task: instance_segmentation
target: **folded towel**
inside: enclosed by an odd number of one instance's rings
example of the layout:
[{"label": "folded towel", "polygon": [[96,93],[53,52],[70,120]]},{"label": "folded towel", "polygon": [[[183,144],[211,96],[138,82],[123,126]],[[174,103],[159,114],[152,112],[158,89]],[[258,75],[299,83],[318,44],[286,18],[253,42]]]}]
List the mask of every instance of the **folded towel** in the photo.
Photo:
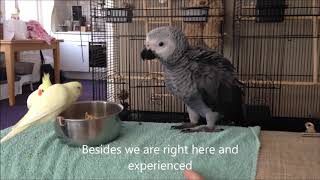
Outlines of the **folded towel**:
[{"label": "folded towel", "polygon": [[[0,179],[18,179],[22,178],[29,179],[120,179],[183,179],[183,169],[190,168],[198,172],[207,179],[255,179],[257,160],[260,143],[258,138],[260,131],[260,127],[222,127],[226,130],[218,133],[194,133],[186,134],[179,131],[170,129],[173,124],[165,123],[151,123],[123,122],[123,124],[120,136],[114,141],[108,144],[91,149],[89,154],[89,147],[69,147],[56,137],[52,123],[43,124],[32,127],[1,145],[1,156],[0,160],[1,168]],[[129,147],[135,147],[141,153],[126,153]],[[159,148],[151,154],[147,154],[148,147]],[[3,137],[11,128],[0,131],[0,136]],[[223,154],[222,150],[228,150],[227,154]],[[204,151],[199,151],[201,146]],[[194,151],[192,155],[192,147]]]}]

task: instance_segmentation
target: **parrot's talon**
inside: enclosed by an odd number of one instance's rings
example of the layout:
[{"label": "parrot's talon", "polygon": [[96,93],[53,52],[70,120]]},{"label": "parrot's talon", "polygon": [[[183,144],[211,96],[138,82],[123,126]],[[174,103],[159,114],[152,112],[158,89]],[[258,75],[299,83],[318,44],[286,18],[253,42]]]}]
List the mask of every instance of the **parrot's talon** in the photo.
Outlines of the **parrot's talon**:
[{"label": "parrot's talon", "polygon": [[171,126],[171,129],[184,129],[189,128],[187,129],[192,128],[198,126],[198,124],[192,123],[182,123],[181,125],[173,126]]},{"label": "parrot's talon", "polygon": [[184,133],[188,133],[192,132],[191,129],[187,128],[189,129],[183,129],[179,132]]},{"label": "parrot's talon", "polygon": [[182,126],[171,126],[171,129],[183,129]]},{"label": "parrot's talon", "polygon": [[187,133],[202,132],[207,132],[211,133],[216,132],[220,132],[224,130],[225,129],[217,128],[212,128],[205,126],[201,126],[203,127],[190,128],[186,129],[182,129],[181,132],[183,133]]},{"label": "parrot's talon", "polygon": [[225,130],[221,128],[216,128],[210,129],[210,128],[206,131],[206,129],[204,132],[220,132]]}]

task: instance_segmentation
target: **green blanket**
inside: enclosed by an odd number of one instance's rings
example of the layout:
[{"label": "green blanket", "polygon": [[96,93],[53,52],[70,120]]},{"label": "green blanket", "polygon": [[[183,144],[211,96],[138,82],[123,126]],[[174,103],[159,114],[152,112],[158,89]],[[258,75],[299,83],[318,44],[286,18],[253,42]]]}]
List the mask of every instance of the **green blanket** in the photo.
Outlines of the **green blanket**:
[{"label": "green blanket", "polygon": [[[198,172],[207,179],[255,179],[257,160],[260,143],[258,138],[260,131],[260,127],[251,127],[247,128],[239,127],[222,127],[226,129],[218,133],[195,133],[187,134],[181,133],[177,130],[170,130],[172,124],[154,123],[123,122],[121,134],[118,139],[106,145],[95,147],[97,148],[70,147],[62,142],[56,137],[52,123],[39,125],[32,127],[1,145],[1,170],[0,179],[108,179],[183,179],[183,169],[190,168]],[[1,137],[5,136],[9,129],[5,129],[0,132]]]}]

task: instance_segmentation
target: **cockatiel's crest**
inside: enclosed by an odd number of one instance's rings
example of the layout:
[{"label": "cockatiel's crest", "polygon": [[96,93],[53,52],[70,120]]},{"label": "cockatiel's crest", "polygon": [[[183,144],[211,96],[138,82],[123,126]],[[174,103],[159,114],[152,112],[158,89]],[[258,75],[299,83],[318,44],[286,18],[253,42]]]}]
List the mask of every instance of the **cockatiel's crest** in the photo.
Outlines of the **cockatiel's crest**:
[{"label": "cockatiel's crest", "polygon": [[42,78],[42,84],[39,86],[38,91],[38,96],[41,96],[47,88],[49,88],[52,84],[50,80],[50,75],[49,73],[45,73]]},{"label": "cockatiel's crest", "polygon": [[42,78],[42,82],[39,86],[38,89],[31,93],[28,97],[27,101],[27,105],[28,109],[30,109],[32,105],[33,104],[37,102],[38,102],[39,97],[41,97],[47,89],[51,86],[52,86],[52,84],[50,80],[50,74],[47,74],[45,73]]},{"label": "cockatiel's crest", "polygon": [[48,87],[52,85],[51,81],[50,80],[50,74],[49,73],[45,73],[42,78],[42,82],[43,88],[44,90],[48,88]]}]

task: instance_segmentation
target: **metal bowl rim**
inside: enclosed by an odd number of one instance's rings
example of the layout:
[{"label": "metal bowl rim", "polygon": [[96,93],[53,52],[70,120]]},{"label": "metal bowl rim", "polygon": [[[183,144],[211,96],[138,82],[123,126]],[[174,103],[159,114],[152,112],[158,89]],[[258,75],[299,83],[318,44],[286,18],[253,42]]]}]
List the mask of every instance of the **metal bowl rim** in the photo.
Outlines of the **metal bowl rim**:
[{"label": "metal bowl rim", "polygon": [[[109,104],[113,104],[118,106],[119,108],[120,106],[120,111],[111,115],[107,116],[103,116],[99,117],[96,119],[91,120],[89,121],[94,121],[103,119],[108,117],[117,115],[124,109],[123,105],[122,105],[118,103],[98,100],[96,101],[79,101],[72,104],[71,106],[77,104],[93,103],[98,103]],[[59,115],[58,117],[63,117],[64,120],[67,121],[86,121],[88,120],[82,119],[73,119],[65,118],[62,116]]]}]

